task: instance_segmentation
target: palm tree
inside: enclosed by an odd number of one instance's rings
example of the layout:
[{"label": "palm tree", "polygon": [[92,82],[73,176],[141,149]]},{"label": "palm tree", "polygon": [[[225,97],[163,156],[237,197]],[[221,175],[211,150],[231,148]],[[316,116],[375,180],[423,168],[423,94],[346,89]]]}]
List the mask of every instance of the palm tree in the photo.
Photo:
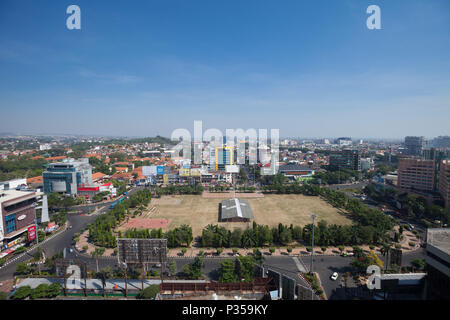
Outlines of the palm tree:
[{"label": "palm tree", "polygon": [[96,259],[97,274],[99,272],[98,259],[98,258],[102,256],[105,251],[105,248],[96,248],[91,254],[92,258]]},{"label": "palm tree", "polygon": [[383,256],[385,256],[385,270],[387,270],[388,266],[388,260],[389,254],[391,250],[391,244],[387,243],[384,243],[380,250]]}]

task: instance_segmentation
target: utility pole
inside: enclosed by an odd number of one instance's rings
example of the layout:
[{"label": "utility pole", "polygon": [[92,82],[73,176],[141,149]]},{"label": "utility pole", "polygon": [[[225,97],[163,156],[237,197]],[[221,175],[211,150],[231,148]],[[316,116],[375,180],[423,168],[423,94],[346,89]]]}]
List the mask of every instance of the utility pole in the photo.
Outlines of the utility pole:
[{"label": "utility pole", "polygon": [[312,246],[311,260],[310,269],[310,274],[313,274],[313,265],[314,249],[314,221],[316,217],[316,215],[314,214],[312,214]]}]

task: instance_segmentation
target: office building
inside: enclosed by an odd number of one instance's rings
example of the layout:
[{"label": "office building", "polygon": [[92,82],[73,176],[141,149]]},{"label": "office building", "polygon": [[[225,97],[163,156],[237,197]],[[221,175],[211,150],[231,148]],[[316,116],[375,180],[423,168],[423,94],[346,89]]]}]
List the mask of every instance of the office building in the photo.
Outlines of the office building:
[{"label": "office building", "polygon": [[405,137],[405,145],[406,149],[405,152],[407,155],[418,156],[422,156],[423,150],[426,146],[426,142],[423,136],[409,136]]},{"label": "office building", "polygon": [[2,249],[10,247],[19,242],[22,234],[27,231],[28,227],[34,224],[35,220],[35,204],[37,200],[43,194],[39,192],[10,189],[0,190],[0,242]]},{"label": "office building", "polygon": [[282,165],[278,168],[278,172],[289,178],[299,179],[313,176],[315,171],[314,170],[307,167],[301,166],[297,164],[293,163],[288,163],[290,164]]},{"label": "office building", "polygon": [[45,172],[43,172],[43,177],[44,193],[50,193],[55,192],[68,194],[69,195],[76,195],[78,186],[92,186],[92,169],[87,158],[84,158],[77,161],[73,159],[65,159],[61,162],[49,164]]},{"label": "office building", "polygon": [[374,165],[373,160],[370,158],[364,158],[362,159],[361,160],[361,170],[364,171],[368,171],[372,169]]},{"label": "office building", "polygon": [[210,151],[209,168],[210,170],[219,171],[225,171],[226,166],[229,165],[233,165],[233,147],[225,147],[227,146],[220,147],[216,147],[210,146]]},{"label": "office building", "polygon": [[400,158],[398,168],[398,182],[397,186],[402,189],[409,190],[416,190],[430,192],[434,191],[435,171],[436,173],[434,160],[429,160],[409,158]]},{"label": "office building", "polygon": [[361,159],[360,154],[358,150],[341,150],[343,151],[335,152],[330,154],[330,167],[337,169],[348,169],[357,171],[361,171]]},{"label": "office building", "polygon": [[438,185],[438,189],[440,193],[444,200],[445,206],[448,210],[450,207],[450,160],[442,160],[440,165],[439,176]]},{"label": "office building", "polygon": [[426,268],[427,276],[426,280],[427,290],[427,298],[429,299],[450,300],[450,229],[446,228],[427,228],[426,251]]},{"label": "office building", "polygon": [[436,148],[445,148],[450,149],[450,136],[439,136],[432,140],[432,145]]}]

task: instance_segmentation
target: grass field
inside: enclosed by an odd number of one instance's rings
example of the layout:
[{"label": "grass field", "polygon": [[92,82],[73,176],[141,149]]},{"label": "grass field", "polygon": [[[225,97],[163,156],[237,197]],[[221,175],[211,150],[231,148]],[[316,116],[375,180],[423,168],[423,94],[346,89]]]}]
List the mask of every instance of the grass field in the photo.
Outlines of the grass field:
[{"label": "grass field", "polygon": [[[315,213],[317,217],[316,221],[324,220],[331,224],[337,224],[342,225],[351,224],[351,220],[347,218],[345,214],[336,209],[318,197],[309,197],[301,195],[266,195],[262,198],[248,199],[257,223],[272,226],[276,226],[280,223],[288,225],[292,224],[302,226],[311,222],[311,214]],[[182,196],[164,196],[158,199],[153,199],[148,207],[148,211],[139,216],[139,218],[166,218],[170,221],[165,229],[172,229],[186,223],[192,227],[194,236],[200,235],[203,228],[209,224],[218,224],[231,230],[237,227],[245,229],[249,224],[247,223],[218,223],[218,212],[219,204],[224,199],[210,199],[194,195],[186,195]]]}]

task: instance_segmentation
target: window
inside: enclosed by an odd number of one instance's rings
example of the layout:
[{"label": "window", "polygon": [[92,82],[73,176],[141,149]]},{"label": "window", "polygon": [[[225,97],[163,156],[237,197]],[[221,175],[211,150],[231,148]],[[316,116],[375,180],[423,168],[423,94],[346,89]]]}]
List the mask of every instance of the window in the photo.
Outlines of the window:
[{"label": "window", "polygon": [[16,230],[16,225],[15,214],[12,214],[5,217],[6,230],[6,234],[8,234]]}]

